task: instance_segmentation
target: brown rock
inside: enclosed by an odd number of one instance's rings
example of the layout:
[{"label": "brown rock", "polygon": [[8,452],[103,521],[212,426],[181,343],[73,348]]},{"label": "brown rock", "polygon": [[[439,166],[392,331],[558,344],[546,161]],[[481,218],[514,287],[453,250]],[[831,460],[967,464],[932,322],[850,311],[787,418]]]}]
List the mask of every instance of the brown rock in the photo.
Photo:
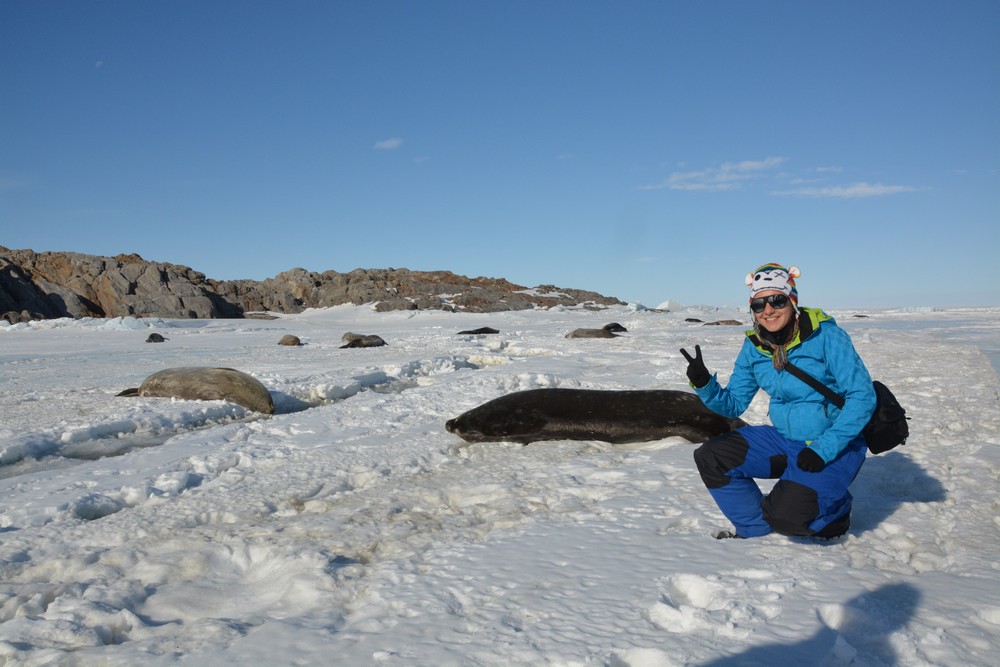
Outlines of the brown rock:
[{"label": "brown rock", "polygon": [[35,252],[31,250],[13,250],[0,246],[0,312],[32,312],[43,318],[140,316],[175,318],[243,318],[247,312],[299,313],[305,309],[348,304],[372,304],[377,311],[434,309],[491,312],[559,306],[578,306],[596,310],[611,305],[625,305],[620,300],[591,292],[544,285],[532,289],[497,278],[470,278],[445,271],[416,272],[405,269],[356,269],[344,274],[329,270],[319,274],[298,267],[262,281],[247,280],[215,281],[186,266],[148,261],[133,253],[107,257],[68,252]]}]

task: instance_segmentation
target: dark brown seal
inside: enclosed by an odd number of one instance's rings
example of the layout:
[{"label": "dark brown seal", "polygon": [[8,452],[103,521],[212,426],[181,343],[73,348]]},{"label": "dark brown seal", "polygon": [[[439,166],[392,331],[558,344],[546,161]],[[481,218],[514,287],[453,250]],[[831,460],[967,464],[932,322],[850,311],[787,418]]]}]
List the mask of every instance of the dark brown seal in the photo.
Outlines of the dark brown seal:
[{"label": "dark brown seal", "polygon": [[675,390],[591,390],[564,388],[544,388],[513,393],[497,398],[446,422],[446,430],[469,442],[507,441],[526,443],[545,440],[598,440],[617,444],[649,441],[678,436],[693,442],[699,442],[747,425],[742,420],[726,418],[708,409],[695,393]]},{"label": "dark brown seal", "polygon": [[457,335],[470,335],[493,334],[500,334],[499,330],[488,327],[482,327],[477,329],[460,331]]},{"label": "dark brown seal", "polygon": [[614,338],[619,337],[617,334],[605,329],[579,328],[566,335],[565,338]]},{"label": "dark brown seal", "polygon": [[348,348],[363,348],[384,346],[388,344],[382,338],[377,335],[364,335],[348,332],[343,335],[341,339],[347,343],[341,346],[341,349]]}]

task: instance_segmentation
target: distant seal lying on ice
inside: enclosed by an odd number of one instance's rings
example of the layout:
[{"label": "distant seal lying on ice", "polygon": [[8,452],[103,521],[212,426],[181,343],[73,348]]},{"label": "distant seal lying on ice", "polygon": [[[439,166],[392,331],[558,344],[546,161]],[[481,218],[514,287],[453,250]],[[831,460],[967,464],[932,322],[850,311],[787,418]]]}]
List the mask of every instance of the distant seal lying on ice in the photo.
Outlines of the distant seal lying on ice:
[{"label": "distant seal lying on ice", "polygon": [[198,400],[223,400],[238,404],[252,410],[268,414],[274,414],[274,405],[270,394],[264,385],[250,375],[230,368],[192,367],[181,367],[162,370],[147,377],[138,388],[126,389],[117,396],[169,397]]},{"label": "distant seal lying on ice", "polygon": [[492,334],[498,334],[501,332],[499,330],[489,327],[482,327],[477,329],[460,331],[457,335],[469,335]]},{"label": "distant seal lying on ice", "polygon": [[342,336],[342,340],[347,343],[339,347],[342,349],[347,348],[361,348],[385,346],[386,342],[378,335],[364,335],[348,332]]},{"label": "distant seal lying on ice", "polygon": [[148,343],[161,343],[167,340],[165,337],[158,333],[151,333],[147,338],[145,342]]},{"label": "distant seal lying on ice", "polygon": [[565,335],[566,338],[615,338],[619,336],[615,333],[607,329],[579,328]]},{"label": "distant seal lying on ice", "polygon": [[508,441],[526,443],[544,440],[598,440],[616,444],[656,440],[677,435],[692,442],[699,442],[747,425],[742,420],[726,418],[708,409],[695,393],[675,390],[590,390],[566,388],[543,388],[512,393],[490,401],[446,422],[446,430],[470,442]]}]

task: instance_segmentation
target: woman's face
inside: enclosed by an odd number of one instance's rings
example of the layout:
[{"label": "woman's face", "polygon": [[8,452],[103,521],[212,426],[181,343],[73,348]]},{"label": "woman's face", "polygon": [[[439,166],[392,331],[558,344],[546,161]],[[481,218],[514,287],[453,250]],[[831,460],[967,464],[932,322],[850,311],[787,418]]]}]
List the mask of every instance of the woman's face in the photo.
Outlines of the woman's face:
[{"label": "woman's face", "polygon": [[[762,312],[753,314],[762,327],[772,333],[778,332],[791,322],[794,312],[790,299],[784,307],[776,310],[771,303],[766,304],[765,308]],[[782,293],[776,290],[771,290],[759,293],[754,297],[759,298]]]}]

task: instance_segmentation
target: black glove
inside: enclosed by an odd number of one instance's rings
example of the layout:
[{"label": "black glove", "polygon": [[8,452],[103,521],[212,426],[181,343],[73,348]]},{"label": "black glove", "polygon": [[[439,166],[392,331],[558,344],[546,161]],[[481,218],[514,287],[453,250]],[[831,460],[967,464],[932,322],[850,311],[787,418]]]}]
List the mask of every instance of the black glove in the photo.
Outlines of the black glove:
[{"label": "black glove", "polygon": [[807,472],[819,472],[823,470],[826,464],[822,457],[807,445],[799,454],[797,458],[797,464],[800,469]]},{"label": "black glove", "polygon": [[700,345],[695,345],[695,357],[691,357],[684,348],[679,350],[689,363],[686,373],[692,385],[696,388],[700,388],[705,386],[709,383],[711,376],[706,367],[703,360]]}]

